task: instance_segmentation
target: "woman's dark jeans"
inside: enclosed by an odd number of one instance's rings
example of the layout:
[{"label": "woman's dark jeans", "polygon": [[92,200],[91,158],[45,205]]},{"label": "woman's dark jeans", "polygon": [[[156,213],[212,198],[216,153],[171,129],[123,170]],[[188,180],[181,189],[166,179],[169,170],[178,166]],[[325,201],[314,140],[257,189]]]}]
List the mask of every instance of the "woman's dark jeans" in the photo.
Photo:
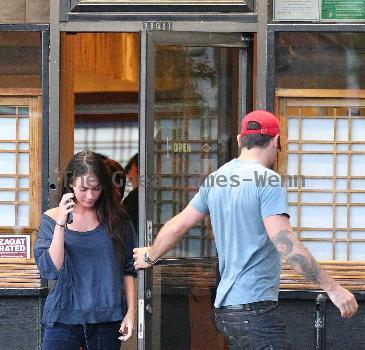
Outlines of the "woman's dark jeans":
[{"label": "woman's dark jeans", "polygon": [[291,346],[288,337],[285,326],[278,313],[278,306],[273,302],[261,308],[253,309],[248,311],[244,309],[237,309],[219,308],[214,310],[215,323],[217,328],[229,340],[229,350],[290,350]]},{"label": "woman's dark jeans", "polygon": [[79,325],[75,325],[56,323],[52,326],[46,324],[41,350],[79,350],[81,345],[86,350],[119,350],[121,345],[121,341],[117,339],[122,335],[119,332],[121,321],[111,322],[93,324]]}]

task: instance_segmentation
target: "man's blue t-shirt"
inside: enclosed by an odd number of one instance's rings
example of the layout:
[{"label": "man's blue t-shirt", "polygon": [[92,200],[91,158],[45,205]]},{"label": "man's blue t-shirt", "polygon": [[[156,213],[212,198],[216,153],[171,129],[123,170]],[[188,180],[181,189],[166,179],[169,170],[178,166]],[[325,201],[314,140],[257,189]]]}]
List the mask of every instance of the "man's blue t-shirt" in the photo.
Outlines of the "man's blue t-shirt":
[{"label": "man's blue t-shirt", "polygon": [[272,300],[277,301],[279,288],[281,265],[280,256],[270,239],[263,224],[263,219],[269,216],[283,214],[288,215],[287,198],[286,189],[280,176],[273,171],[263,166],[257,161],[246,161],[235,159],[224,165],[215,172],[209,175],[190,203],[195,209],[204,214],[210,214],[211,221],[218,254],[221,279],[217,291],[215,307]]}]

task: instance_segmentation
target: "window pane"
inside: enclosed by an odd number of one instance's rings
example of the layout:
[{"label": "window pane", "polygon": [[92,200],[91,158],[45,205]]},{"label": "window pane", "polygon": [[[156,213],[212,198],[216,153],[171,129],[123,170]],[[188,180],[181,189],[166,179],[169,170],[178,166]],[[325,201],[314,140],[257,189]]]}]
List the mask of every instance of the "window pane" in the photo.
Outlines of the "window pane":
[{"label": "window pane", "polygon": [[334,121],[330,119],[302,119],[302,140],[307,140],[328,141],[332,141],[334,138]]},{"label": "window pane", "polygon": [[[357,33],[291,32],[281,32],[276,35],[275,65],[276,69],[276,87],[283,88],[314,89],[358,89],[365,86],[365,76],[363,73],[365,69],[365,62],[363,55],[365,48],[365,42],[363,33]],[[341,110],[336,112],[337,115],[341,115]]]},{"label": "window pane", "polygon": [[14,118],[0,118],[0,140],[16,140],[16,119]]},{"label": "window pane", "polygon": [[16,179],[14,178],[6,178],[0,177],[0,188],[15,188],[16,186]]},{"label": "window pane", "polygon": [[314,228],[318,227],[325,228],[333,228],[333,208],[328,206],[301,206],[301,227],[309,227]]},{"label": "window pane", "polygon": [[0,173],[3,174],[16,174],[16,155],[13,153],[0,153]]},{"label": "window pane", "polygon": [[21,201],[29,201],[29,191],[19,191],[18,194],[18,200]]},{"label": "window pane", "polygon": [[29,138],[29,118],[21,118],[19,119],[18,134],[18,139],[21,140],[28,140]]},{"label": "window pane", "polygon": [[0,191],[0,201],[15,201],[15,191]]},{"label": "window pane", "polygon": [[29,205],[23,205],[23,204],[18,206],[18,225],[21,226],[29,226]]},{"label": "window pane", "polygon": [[19,178],[18,180],[18,184],[19,188],[29,188],[29,178],[27,177],[23,178]]},{"label": "window pane", "polygon": [[15,152],[16,148],[16,144],[15,142],[9,143],[11,142],[4,143],[6,142],[1,142],[0,145],[0,149],[3,150],[14,150]]},{"label": "window pane", "polygon": [[27,153],[23,154],[19,154],[18,157],[18,173],[21,174],[29,174],[29,154],[25,154]]},{"label": "window pane", "polygon": [[308,154],[302,154],[302,175],[307,176],[331,176],[333,173],[333,155]]},{"label": "window pane", "polygon": [[4,227],[11,226],[15,226],[15,205],[1,204],[0,205],[0,210],[1,214],[0,219],[0,226],[6,226]]}]

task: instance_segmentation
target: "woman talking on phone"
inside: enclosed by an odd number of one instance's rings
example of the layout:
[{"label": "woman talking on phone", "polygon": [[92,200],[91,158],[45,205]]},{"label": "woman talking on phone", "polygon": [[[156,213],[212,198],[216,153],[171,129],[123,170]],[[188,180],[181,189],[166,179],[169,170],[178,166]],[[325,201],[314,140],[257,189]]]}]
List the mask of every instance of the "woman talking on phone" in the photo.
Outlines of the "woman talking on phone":
[{"label": "woman talking on phone", "polygon": [[[61,180],[59,207],[48,210],[43,214],[35,246],[35,257],[42,278],[56,281],[55,286],[48,296],[45,303],[42,321],[45,325],[42,350],[79,350],[81,345],[86,350],[119,350],[121,342],[131,338],[135,319],[135,282],[136,272],[133,265],[134,234],[132,224],[120,206],[111,177],[101,157],[90,151],[83,151],[73,156],[69,163]],[[72,215],[72,223],[68,216]]]}]

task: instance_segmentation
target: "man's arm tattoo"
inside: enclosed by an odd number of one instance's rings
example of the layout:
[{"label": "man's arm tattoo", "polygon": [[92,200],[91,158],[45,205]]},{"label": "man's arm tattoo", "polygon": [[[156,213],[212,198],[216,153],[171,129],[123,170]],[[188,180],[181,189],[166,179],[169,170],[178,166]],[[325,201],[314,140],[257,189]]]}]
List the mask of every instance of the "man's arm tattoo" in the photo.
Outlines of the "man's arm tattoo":
[{"label": "man's arm tattoo", "polygon": [[309,280],[318,284],[319,284],[319,273],[320,275],[319,267],[315,260],[310,256],[308,258],[303,255],[299,254],[294,254],[288,257],[288,262],[291,266],[299,268],[305,278]]},{"label": "man's arm tattoo", "polygon": [[[308,257],[304,255],[299,253],[293,254],[293,251],[295,243],[290,236],[292,233],[288,231],[284,230],[278,232],[278,233],[273,240],[273,243],[281,256],[293,267],[298,271],[300,271],[306,279],[319,284],[319,279],[320,269],[318,265],[312,256],[308,252]],[[306,250],[302,246],[301,249]]]},{"label": "man's arm tattoo", "polygon": [[273,243],[281,256],[285,257],[287,256],[292,252],[294,244],[292,240],[288,236],[288,231],[279,231],[279,232],[275,237],[273,240]]}]

